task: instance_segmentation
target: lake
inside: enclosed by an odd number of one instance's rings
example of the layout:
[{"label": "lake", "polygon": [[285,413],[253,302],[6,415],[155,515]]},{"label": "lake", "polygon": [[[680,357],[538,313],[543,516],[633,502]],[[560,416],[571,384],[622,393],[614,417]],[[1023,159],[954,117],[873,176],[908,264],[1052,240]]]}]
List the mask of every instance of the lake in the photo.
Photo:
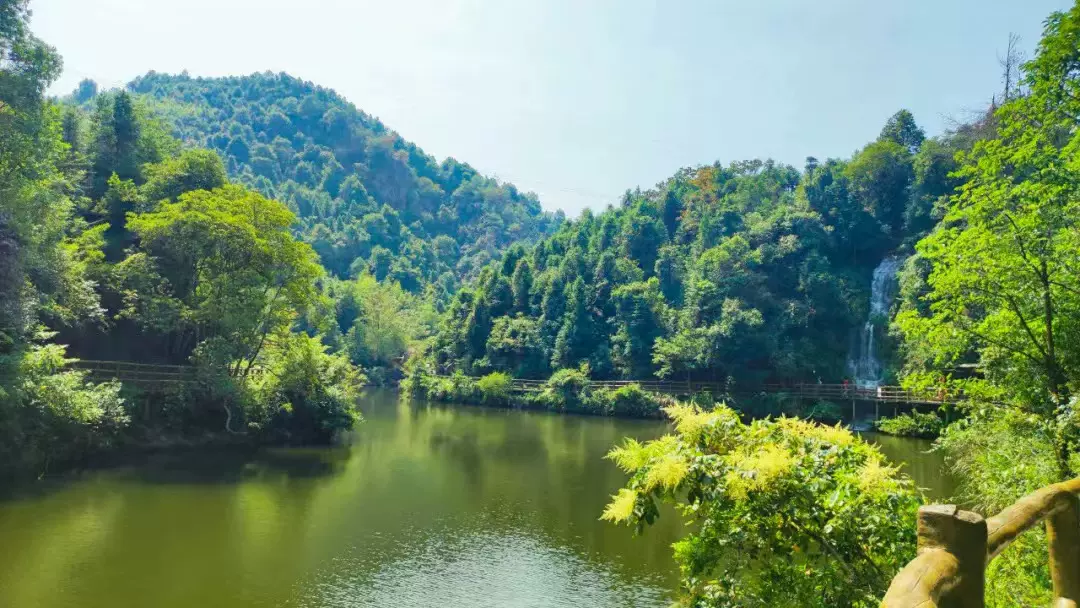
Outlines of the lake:
[{"label": "lake", "polygon": [[[37,484],[0,502],[0,606],[16,608],[417,607],[666,607],[678,580],[670,546],[682,529],[671,510],[639,538],[628,529],[597,520],[609,497],[625,482],[625,475],[602,456],[625,436],[653,439],[667,430],[665,422],[588,417],[399,401],[394,392],[371,391],[361,406],[366,419],[347,446],[324,449],[208,450],[155,454],[138,463]],[[893,460],[901,462],[934,499],[951,491],[938,455],[924,453],[928,442],[870,435]]]}]

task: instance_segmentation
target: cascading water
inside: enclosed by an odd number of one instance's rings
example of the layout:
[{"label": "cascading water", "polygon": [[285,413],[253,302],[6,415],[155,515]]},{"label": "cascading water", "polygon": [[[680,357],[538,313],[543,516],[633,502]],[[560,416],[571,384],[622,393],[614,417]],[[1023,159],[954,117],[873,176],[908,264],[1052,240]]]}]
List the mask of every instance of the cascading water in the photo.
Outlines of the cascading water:
[{"label": "cascading water", "polygon": [[858,337],[858,341],[854,346],[848,362],[849,369],[857,387],[873,388],[879,386],[882,380],[882,368],[875,345],[875,319],[887,315],[895,292],[897,272],[903,263],[903,258],[894,256],[883,259],[873,272],[869,315]]}]

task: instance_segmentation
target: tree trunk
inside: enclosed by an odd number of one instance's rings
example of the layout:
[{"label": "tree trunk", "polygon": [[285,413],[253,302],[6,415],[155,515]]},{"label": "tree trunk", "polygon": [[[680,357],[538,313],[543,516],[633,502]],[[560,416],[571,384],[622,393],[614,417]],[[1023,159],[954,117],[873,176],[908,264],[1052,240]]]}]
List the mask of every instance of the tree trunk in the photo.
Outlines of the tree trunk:
[{"label": "tree trunk", "polygon": [[1045,358],[1045,372],[1047,376],[1048,388],[1053,401],[1054,409],[1052,416],[1057,422],[1054,435],[1055,453],[1060,480],[1064,481],[1073,478],[1074,474],[1068,462],[1075,440],[1076,433],[1070,419],[1062,420],[1061,410],[1068,405],[1069,398],[1066,379],[1061,366],[1056,357],[1056,348],[1053,328],[1054,314],[1053,300],[1047,262],[1045,258],[1041,261],[1040,278],[1042,286],[1044,337],[1046,343]]}]

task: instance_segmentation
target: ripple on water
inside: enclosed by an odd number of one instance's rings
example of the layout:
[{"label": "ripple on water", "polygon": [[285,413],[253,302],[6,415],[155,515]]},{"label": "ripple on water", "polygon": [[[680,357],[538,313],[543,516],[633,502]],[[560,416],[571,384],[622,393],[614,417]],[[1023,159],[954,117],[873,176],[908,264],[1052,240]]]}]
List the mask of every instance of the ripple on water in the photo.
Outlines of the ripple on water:
[{"label": "ripple on water", "polygon": [[[463,533],[459,530],[439,532],[418,539],[395,560],[387,561],[384,556],[356,555],[344,560],[331,572],[324,572],[313,588],[305,590],[306,600],[300,606],[361,607],[523,607],[536,608],[581,606],[596,607],[657,607],[669,605],[671,597],[658,581],[629,582],[601,564],[591,562],[570,550],[549,544],[543,539],[509,531]],[[378,562],[380,567],[369,574],[362,574],[372,562]]]}]

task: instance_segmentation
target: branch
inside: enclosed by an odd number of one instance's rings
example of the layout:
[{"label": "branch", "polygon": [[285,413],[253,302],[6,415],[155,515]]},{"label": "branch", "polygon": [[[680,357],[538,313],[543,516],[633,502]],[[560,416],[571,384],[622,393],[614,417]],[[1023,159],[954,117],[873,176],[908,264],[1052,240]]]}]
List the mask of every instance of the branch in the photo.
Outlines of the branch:
[{"label": "branch", "polygon": [[988,337],[962,324],[957,324],[959,329],[983,341],[1001,348],[1013,353],[1027,358],[1037,365],[1042,365],[1045,361],[1029,353],[1017,348]]},{"label": "branch", "polygon": [[1024,329],[1032,343],[1045,360],[1046,355],[1046,351],[1033,333],[1021,309],[1014,296],[1003,292],[997,292],[972,284],[971,289],[985,294],[991,297],[998,298],[1005,301],[1014,314],[1018,317],[1020,324]]},{"label": "branch", "polygon": [[1022,259],[1029,265],[1036,274],[1038,274],[1039,270],[1030,259],[1021,237],[1021,232],[1018,226],[1012,217],[1007,211],[1001,214],[1007,219],[1013,230],[1016,243],[1019,248]]}]

